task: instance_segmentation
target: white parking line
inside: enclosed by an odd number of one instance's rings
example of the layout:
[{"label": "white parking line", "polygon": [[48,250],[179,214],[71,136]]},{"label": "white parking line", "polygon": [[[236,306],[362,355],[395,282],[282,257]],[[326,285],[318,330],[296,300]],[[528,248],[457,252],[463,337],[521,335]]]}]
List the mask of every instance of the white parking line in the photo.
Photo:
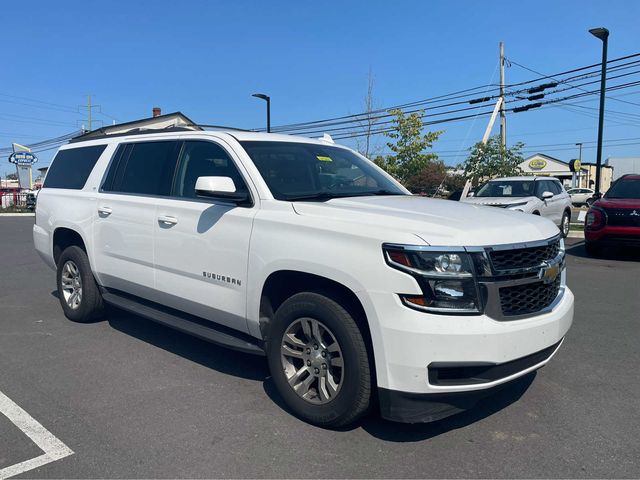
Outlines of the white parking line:
[{"label": "white parking line", "polygon": [[7,467],[0,469],[0,480],[37,468],[41,466],[58,460],[75,453],[20,407],[0,391],[0,413],[4,415],[42,450],[44,454],[29,460]]}]

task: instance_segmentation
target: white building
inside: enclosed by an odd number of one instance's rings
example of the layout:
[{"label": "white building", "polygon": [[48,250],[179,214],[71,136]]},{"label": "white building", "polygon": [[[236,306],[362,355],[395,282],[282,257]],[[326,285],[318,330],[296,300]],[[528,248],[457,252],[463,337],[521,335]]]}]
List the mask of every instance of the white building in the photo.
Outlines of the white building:
[{"label": "white building", "polygon": [[[569,163],[542,153],[538,153],[525,159],[519,166],[525,174],[531,174],[539,176],[549,176],[558,178],[566,188],[570,188],[572,185],[573,172],[571,172]],[[593,188],[595,184],[595,174],[596,168],[594,164],[588,164],[584,163],[576,174],[576,187],[585,188]],[[613,167],[608,165],[603,165],[601,171],[601,191],[606,192],[611,184],[612,178]]]},{"label": "white building", "polygon": [[640,174],[640,157],[609,157],[606,161],[607,166],[611,166],[614,170],[614,180],[622,176],[623,175],[632,173],[635,174]]}]

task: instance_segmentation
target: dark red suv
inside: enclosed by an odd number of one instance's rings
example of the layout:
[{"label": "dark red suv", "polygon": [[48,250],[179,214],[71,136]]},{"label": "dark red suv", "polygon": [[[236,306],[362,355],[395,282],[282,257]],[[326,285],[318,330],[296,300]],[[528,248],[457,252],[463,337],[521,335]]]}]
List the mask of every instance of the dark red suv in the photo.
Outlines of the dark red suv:
[{"label": "dark red suv", "polygon": [[604,246],[631,246],[640,248],[640,174],[629,174],[621,177],[613,183],[605,195],[593,204],[586,215],[585,228],[585,246],[588,253],[594,255],[600,254]]}]

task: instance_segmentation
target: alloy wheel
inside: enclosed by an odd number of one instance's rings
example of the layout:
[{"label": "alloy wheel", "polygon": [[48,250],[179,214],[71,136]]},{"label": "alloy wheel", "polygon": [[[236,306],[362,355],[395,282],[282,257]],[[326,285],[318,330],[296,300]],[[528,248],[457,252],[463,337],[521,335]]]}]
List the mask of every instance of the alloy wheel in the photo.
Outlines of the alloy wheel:
[{"label": "alloy wheel", "polygon": [[82,280],[78,266],[73,261],[69,260],[63,265],[61,276],[62,293],[65,301],[70,308],[74,310],[80,307],[82,299]]},{"label": "alloy wheel", "polygon": [[570,220],[568,215],[564,215],[562,221],[562,232],[565,237],[568,235],[570,227]]},{"label": "alloy wheel", "polygon": [[288,383],[298,396],[313,404],[325,404],[331,401],[338,395],[344,379],[344,364],[342,351],[335,336],[327,326],[315,319],[309,318],[300,318],[291,323],[283,336],[281,344],[281,356],[282,366]]}]

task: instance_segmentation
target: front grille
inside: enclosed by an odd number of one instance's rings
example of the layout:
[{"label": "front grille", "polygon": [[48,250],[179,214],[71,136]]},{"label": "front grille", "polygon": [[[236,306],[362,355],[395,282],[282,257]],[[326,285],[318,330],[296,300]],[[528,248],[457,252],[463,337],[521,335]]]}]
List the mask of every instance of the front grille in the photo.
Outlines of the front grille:
[{"label": "front grille", "polygon": [[559,274],[554,282],[547,284],[541,281],[522,285],[503,287],[499,289],[500,301],[503,316],[509,316],[524,315],[537,312],[550,306],[558,295],[560,287],[561,277]]},{"label": "front grille", "polygon": [[495,270],[502,271],[535,267],[540,265],[545,261],[554,259],[558,254],[560,250],[560,239],[549,244],[537,247],[535,247],[501,250],[494,250],[490,252],[491,261]]},{"label": "front grille", "polygon": [[607,224],[611,226],[634,227],[640,227],[640,208],[636,209],[628,208],[606,208],[605,210],[607,217]]}]

